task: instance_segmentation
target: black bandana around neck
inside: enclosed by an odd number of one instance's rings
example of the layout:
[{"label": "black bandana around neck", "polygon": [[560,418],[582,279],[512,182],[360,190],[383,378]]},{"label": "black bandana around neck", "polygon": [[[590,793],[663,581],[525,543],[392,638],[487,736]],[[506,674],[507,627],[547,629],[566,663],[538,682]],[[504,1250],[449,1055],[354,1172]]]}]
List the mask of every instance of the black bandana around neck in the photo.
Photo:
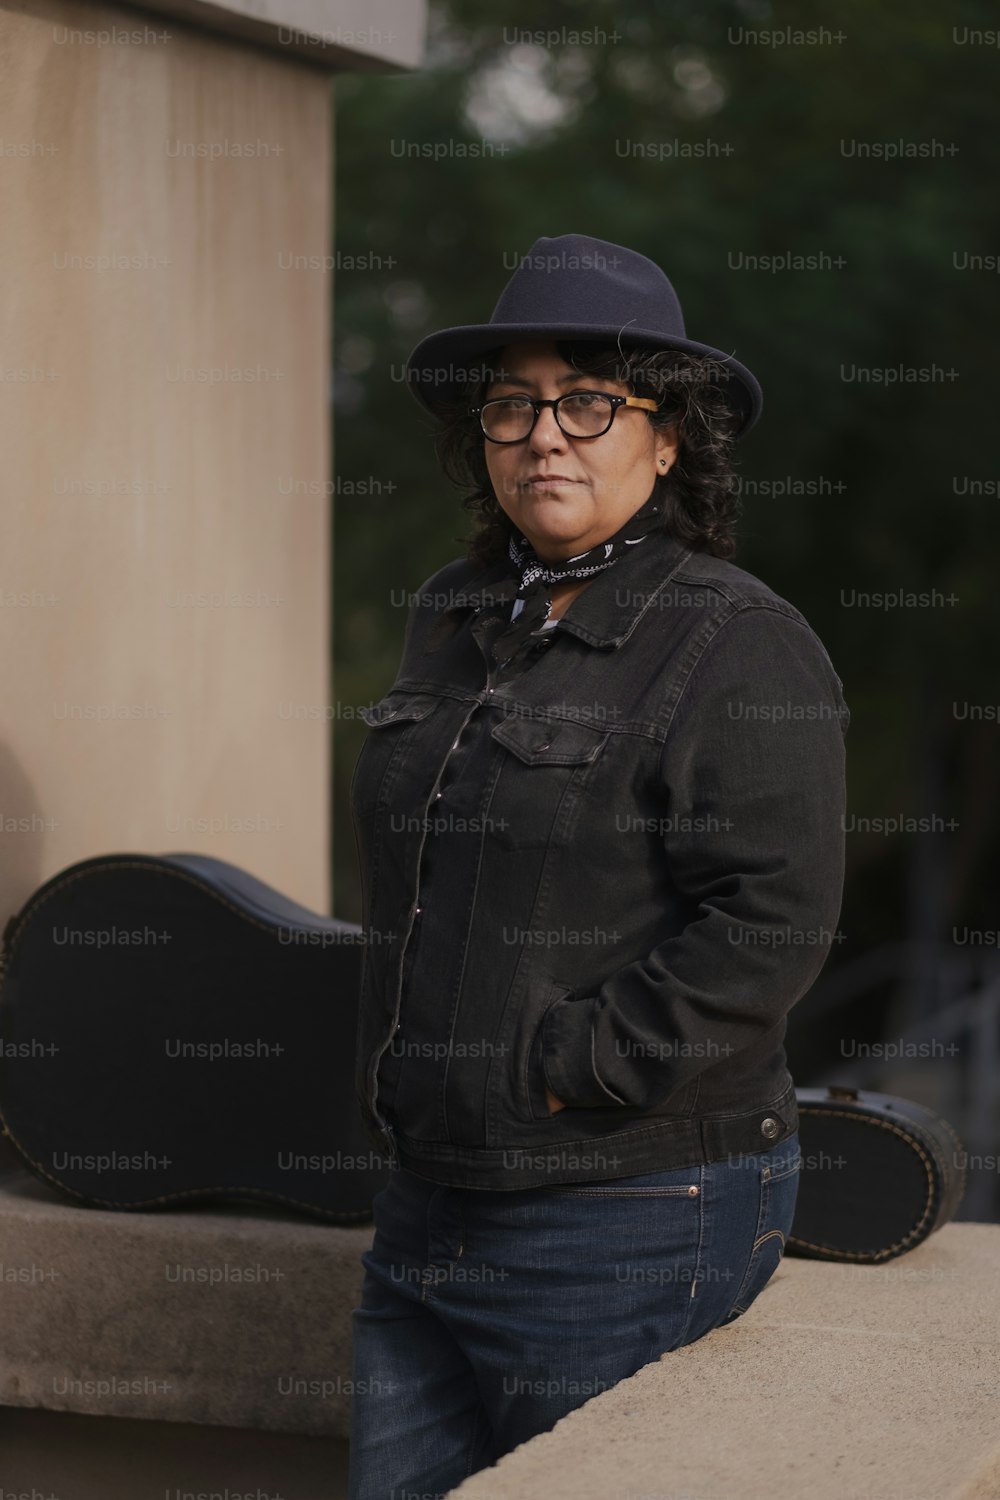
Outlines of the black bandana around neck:
[{"label": "black bandana around neck", "polygon": [[540,558],[527,538],[516,532],[510,537],[508,553],[513,570],[512,577],[490,587],[491,603],[514,601],[514,617],[508,626],[494,638],[492,648],[495,661],[501,665],[515,655],[529,635],[539,628],[549,616],[552,605],[550,585],[568,578],[588,578],[612,566],[633,547],[662,525],[663,505],[655,488],[650,497],[614,534],[583,553],[553,562]]}]

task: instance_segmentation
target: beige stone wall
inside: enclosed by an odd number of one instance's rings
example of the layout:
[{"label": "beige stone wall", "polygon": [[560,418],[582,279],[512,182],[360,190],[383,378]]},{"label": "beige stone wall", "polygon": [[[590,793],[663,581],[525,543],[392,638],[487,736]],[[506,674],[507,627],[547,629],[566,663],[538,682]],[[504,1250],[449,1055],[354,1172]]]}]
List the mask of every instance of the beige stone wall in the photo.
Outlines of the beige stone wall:
[{"label": "beige stone wall", "polygon": [[[331,241],[331,83],[313,66],[140,12],[99,5],[27,0],[0,7],[0,182],[0,450],[4,456],[0,552],[0,637],[3,643],[0,773],[0,922],[44,879],[75,860],[111,851],[201,851],[234,862],[318,910],[328,902],[329,498],[288,492],[293,479],[322,482],[328,473],[329,276],[287,268],[289,255],[325,256]],[[118,30],[115,42],[70,38]]]}]

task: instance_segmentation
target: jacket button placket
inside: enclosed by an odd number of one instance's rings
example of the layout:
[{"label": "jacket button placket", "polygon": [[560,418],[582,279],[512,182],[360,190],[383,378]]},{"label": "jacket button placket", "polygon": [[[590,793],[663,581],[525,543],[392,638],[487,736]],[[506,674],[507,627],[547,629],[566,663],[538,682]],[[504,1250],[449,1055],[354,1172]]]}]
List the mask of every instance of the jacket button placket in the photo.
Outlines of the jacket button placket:
[{"label": "jacket button placket", "polygon": [[[401,959],[399,988],[397,996],[396,1017],[391,1036],[394,1040],[403,1032],[400,1016],[413,958],[413,941],[417,932],[417,923],[425,908],[429,887],[427,873],[428,855],[432,846],[430,841],[436,830],[428,824],[425,828],[417,865],[416,882],[411,908],[412,922],[405,941]],[[438,789],[431,797],[424,811],[425,819],[432,806],[440,800],[443,794],[443,785],[449,777],[449,762],[451,775],[455,768],[451,758],[459,747],[475,713],[474,707],[453,742],[441,767],[435,784]],[[491,693],[493,688],[488,688],[486,693]]]},{"label": "jacket button placket", "polygon": [[[413,957],[412,940],[417,930],[417,922],[426,905],[428,886],[426,876],[421,873],[425,867],[432,827],[425,828],[417,862],[416,882],[411,909],[411,922],[404,944],[401,962],[395,1014],[392,1029],[385,1045],[387,1047],[402,1031],[400,1015]],[[473,624],[472,631],[487,663],[487,683],[482,700],[473,706],[452,744],[439,771],[434,790],[424,811],[425,819],[431,808],[441,800],[449,778],[449,763],[473,721],[477,710],[489,703],[495,691],[493,679],[497,669],[493,667],[488,643],[484,638],[484,622],[478,618]],[[530,665],[529,654],[525,652],[503,663],[499,670],[513,676]],[[394,1133],[386,1121],[386,1136],[391,1158],[396,1156]],[[377,1096],[378,1062],[375,1071],[375,1088],[372,1101],[373,1107]],[[454,776],[455,766],[451,764],[450,774]]]}]

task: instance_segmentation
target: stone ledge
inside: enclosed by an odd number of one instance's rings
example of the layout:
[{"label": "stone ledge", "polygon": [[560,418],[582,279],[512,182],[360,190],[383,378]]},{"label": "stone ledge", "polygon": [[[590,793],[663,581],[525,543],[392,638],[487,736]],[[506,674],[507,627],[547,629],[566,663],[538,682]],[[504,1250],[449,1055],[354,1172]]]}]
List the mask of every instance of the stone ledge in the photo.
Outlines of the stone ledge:
[{"label": "stone ledge", "polygon": [[359,1257],[371,1242],[372,1228],[330,1226],[253,1205],[154,1213],[120,1213],[76,1207],[58,1198],[21,1168],[5,1168],[0,1180],[0,1404],[339,1437],[349,1434],[350,1313],[359,1300],[363,1270]]},{"label": "stone ledge", "polygon": [[[770,1500],[776,1494],[820,1500],[996,1500],[1000,1495],[1000,1224],[950,1223],[906,1256],[875,1268],[787,1258],[745,1317],[646,1367],[450,1493],[464,1500]],[[135,1214],[75,1208],[16,1166],[0,1173],[0,1404],[338,1437],[349,1434],[351,1310],[357,1303],[371,1228],[340,1228],[251,1206]]]},{"label": "stone ledge", "polygon": [[646,1367],[450,1492],[458,1500],[774,1500],[996,1500],[1000,1495],[1000,1224],[948,1224],[915,1249],[883,1266],[858,1267],[786,1257],[758,1300],[741,1319]]}]

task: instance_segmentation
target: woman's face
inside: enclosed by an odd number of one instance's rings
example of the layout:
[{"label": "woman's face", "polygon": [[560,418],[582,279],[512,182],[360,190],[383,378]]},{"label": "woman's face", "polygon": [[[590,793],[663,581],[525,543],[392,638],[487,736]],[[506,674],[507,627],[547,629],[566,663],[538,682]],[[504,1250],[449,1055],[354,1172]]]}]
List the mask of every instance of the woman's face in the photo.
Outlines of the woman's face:
[{"label": "woman's face", "polygon": [[[642,408],[621,408],[617,411],[611,428],[601,437],[585,439],[568,438],[557,425],[552,408],[543,408],[529,437],[518,443],[497,444],[484,439],[486,465],[499,505],[542,557],[554,561],[580,554],[615,533],[650,496],[656,477],[665,475],[678,456],[675,432],[656,433]],[[530,339],[506,345],[496,363],[506,378],[490,382],[484,400],[515,393],[548,400],[575,390],[594,390],[621,395],[632,394],[629,385],[581,373],[561,359],[554,342]]]}]

